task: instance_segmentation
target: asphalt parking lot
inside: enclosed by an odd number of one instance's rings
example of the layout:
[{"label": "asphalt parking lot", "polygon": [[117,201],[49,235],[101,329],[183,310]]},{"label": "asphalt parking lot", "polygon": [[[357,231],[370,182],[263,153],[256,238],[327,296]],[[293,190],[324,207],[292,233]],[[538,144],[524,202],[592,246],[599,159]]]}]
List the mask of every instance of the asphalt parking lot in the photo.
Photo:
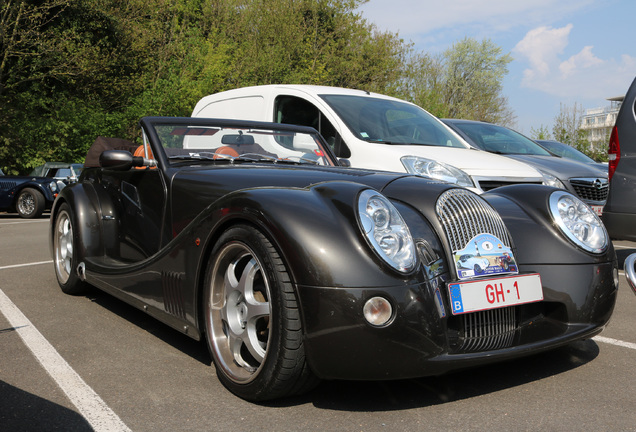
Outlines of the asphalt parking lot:
[{"label": "asphalt parking lot", "polygon": [[[57,286],[48,247],[48,218],[26,220],[0,213],[0,431],[285,431],[413,431],[417,430],[560,431],[596,430],[603,431],[636,431],[636,296],[631,292],[621,270],[618,302],[611,323],[600,336],[543,354],[519,360],[431,378],[389,382],[324,382],[308,395],[267,404],[252,404],[234,397],[217,380],[205,345],[187,338],[133,308],[96,289],[83,296],[65,296]],[[636,243],[614,242],[620,262],[636,249]]]}]

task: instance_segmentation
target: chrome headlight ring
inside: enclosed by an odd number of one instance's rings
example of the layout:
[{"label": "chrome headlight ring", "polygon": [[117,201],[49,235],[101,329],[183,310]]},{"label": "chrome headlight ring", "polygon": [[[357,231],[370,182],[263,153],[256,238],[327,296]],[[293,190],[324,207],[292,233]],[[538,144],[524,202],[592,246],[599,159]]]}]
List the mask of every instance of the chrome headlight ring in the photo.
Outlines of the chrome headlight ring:
[{"label": "chrome headlight ring", "polygon": [[555,191],[550,195],[549,204],[551,213],[554,221],[567,238],[580,247],[589,252],[594,253],[602,253],[607,249],[609,242],[609,236],[602,222],[596,213],[586,204],[578,198],[566,191]]},{"label": "chrome headlight ring", "polygon": [[358,196],[358,217],[361,228],[375,252],[386,262],[401,273],[410,273],[417,267],[417,260],[415,243],[404,220],[396,208],[387,198],[377,191],[366,189]]}]

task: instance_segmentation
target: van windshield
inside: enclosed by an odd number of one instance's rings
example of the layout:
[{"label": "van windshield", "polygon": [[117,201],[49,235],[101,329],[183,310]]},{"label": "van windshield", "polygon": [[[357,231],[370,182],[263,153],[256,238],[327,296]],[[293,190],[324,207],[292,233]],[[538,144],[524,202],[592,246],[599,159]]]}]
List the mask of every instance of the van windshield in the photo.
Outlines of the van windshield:
[{"label": "van windshield", "polygon": [[417,106],[397,101],[359,96],[347,95],[321,95],[322,99],[333,109],[357,138],[368,142],[390,144],[405,144],[470,148],[460,140],[433,116]]}]

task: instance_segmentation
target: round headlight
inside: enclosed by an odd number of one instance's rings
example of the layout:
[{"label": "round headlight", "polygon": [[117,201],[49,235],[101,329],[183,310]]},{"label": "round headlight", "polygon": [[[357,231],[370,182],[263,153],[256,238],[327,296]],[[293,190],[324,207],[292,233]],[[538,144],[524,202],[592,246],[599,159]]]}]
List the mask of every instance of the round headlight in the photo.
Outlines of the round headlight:
[{"label": "round headlight", "polygon": [[394,268],[403,273],[411,272],[417,264],[414,241],[406,224],[398,211],[388,199],[378,192],[367,189],[361,193],[358,199],[358,214],[360,225],[369,241],[378,255]]},{"label": "round headlight", "polygon": [[51,191],[51,192],[55,193],[58,189],[56,182],[52,181],[51,181],[48,186]]},{"label": "round headlight", "polygon": [[554,220],[564,234],[573,242],[587,251],[594,253],[601,253],[606,250],[609,242],[609,237],[603,224],[595,212],[586,204],[578,198],[565,191],[554,191],[550,197],[550,209]]}]

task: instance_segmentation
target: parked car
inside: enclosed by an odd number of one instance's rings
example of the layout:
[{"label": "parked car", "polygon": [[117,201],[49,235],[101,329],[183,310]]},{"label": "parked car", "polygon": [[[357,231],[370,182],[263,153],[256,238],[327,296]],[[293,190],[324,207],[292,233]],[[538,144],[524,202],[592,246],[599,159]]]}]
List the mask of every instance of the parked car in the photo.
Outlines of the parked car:
[{"label": "parked car", "polygon": [[[144,311],[190,337],[207,342],[219,378],[230,391],[247,400],[267,400],[307,391],[321,379],[379,380],[419,377],[532,354],[599,334],[610,318],[617,294],[617,262],[613,247],[599,218],[575,196],[563,190],[540,185],[515,185],[478,195],[456,185],[412,175],[340,167],[324,139],[312,128],[269,123],[198,118],[146,117],[140,121],[144,143],[134,154],[123,150],[99,150],[97,167],[87,164],[79,181],[62,189],[51,212],[50,242],[57,280],[63,292],[78,295],[89,283]],[[493,261],[481,275],[463,273],[456,259],[471,252]],[[501,267],[495,259],[507,254],[517,266]]]},{"label": "parked car", "polygon": [[21,218],[36,218],[42,215],[44,211],[50,209],[59,191],[58,185],[49,178],[28,176],[8,176],[0,171],[0,211],[4,211],[12,213],[17,212]]},{"label": "parked car", "polygon": [[557,156],[574,160],[591,165],[602,171],[607,171],[608,167],[606,163],[597,162],[585,154],[571,146],[554,140],[534,140],[540,145],[551,153]]},{"label": "parked car", "polygon": [[616,122],[610,136],[609,147],[609,169],[610,189],[603,217],[604,222],[612,239],[636,241],[636,121],[634,117],[636,106],[636,80],[634,80],[625,96],[617,116]]},{"label": "parked car", "polygon": [[77,163],[55,162],[46,162],[45,164],[34,168],[29,175],[34,176],[45,177],[54,179],[57,182],[59,190],[60,189],[69,184],[77,181],[83,167],[83,164]]},{"label": "parked car", "polygon": [[236,89],[203,97],[197,104],[192,113],[193,117],[229,118],[265,121],[314,127],[321,133],[337,156],[354,167],[417,174],[458,184],[479,193],[504,185],[523,183],[541,184],[543,179],[537,171],[525,164],[482,152],[475,151],[461,138],[433,116],[418,106],[395,98],[359,90],[306,85],[268,85]]},{"label": "parked car", "polygon": [[511,129],[489,123],[476,121],[455,119],[443,119],[442,121],[451,127],[472,145],[486,151],[507,156],[531,165],[539,171],[545,179],[546,184],[565,189],[576,195],[593,208],[598,215],[602,214],[609,188],[607,173],[586,164],[555,156],[530,139]]}]

